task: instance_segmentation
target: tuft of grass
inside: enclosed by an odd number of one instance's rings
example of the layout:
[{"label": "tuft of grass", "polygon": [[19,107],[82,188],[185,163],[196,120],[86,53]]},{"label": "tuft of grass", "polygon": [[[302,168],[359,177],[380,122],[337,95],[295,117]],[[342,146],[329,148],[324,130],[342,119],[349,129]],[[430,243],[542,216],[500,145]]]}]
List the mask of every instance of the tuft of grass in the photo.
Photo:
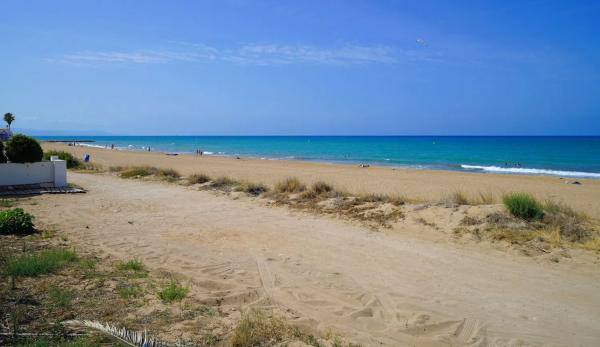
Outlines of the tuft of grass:
[{"label": "tuft of grass", "polygon": [[357,204],[368,203],[390,203],[394,205],[399,206],[405,204],[406,199],[400,196],[392,196],[381,194],[365,194],[367,195],[362,195],[357,198],[356,201]]},{"label": "tuft of grass", "polygon": [[218,189],[229,188],[238,184],[238,182],[231,178],[226,176],[221,176],[211,182],[211,187]]},{"label": "tuft of grass", "polygon": [[596,236],[596,237],[590,239],[586,241],[581,244],[581,247],[588,250],[596,251],[600,251],[600,236]]},{"label": "tuft of grass", "polygon": [[120,177],[123,178],[133,178],[144,177],[156,174],[158,170],[158,169],[151,167],[134,167],[126,169],[120,171]]},{"label": "tuft of grass", "polygon": [[77,254],[71,250],[55,249],[53,250],[48,250],[35,254],[27,254],[9,261],[7,268],[7,273],[14,278],[17,277],[32,277],[57,271],[67,263],[77,261]]},{"label": "tuft of grass", "polygon": [[166,303],[170,303],[174,301],[180,301],[185,298],[188,292],[188,288],[183,287],[174,282],[159,292],[158,295],[161,300]]},{"label": "tuft of grass", "polygon": [[133,259],[126,261],[122,261],[118,263],[117,264],[117,269],[123,271],[131,271],[136,272],[145,271],[145,267],[141,261],[137,259]]},{"label": "tuft of grass", "polygon": [[187,177],[187,179],[189,184],[202,184],[210,181],[211,179],[208,175],[204,174],[193,174]]},{"label": "tuft of grass", "polygon": [[490,205],[495,203],[497,201],[496,200],[493,193],[489,192],[483,193],[480,192],[479,195],[479,199],[478,204],[483,205]]},{"label": "tuft of grass", "polygon": [[450,196],[450,200],[455,204],[460,206],[461,205],[469,205],[470,203],[468,198],[464,192],[460,191],[456,191]]},{"label": "tuft of grass", "polygon": [[333,186],[321,181],[317,181],[319,182],[315,182],[311,187],[311,190],[318,195],[324,195],[334,191],[334,190]]},{"label": "tuft of grass", "polygon": [[551,201],[546,201],[543,207],[545,212],[542,222],[552,228],[559,229],[562,236],[571,241],[581,241],[588,238],[589,233],[584,226],[584,223],[588,221],[588,217],[584,214],[578,213],[568,206],[564,204]]},{"label": "tuft of grass", "polygon": [[302,192],[306,190],[306,186],[297,179],[292,177],[293,178],[288,178],[283,181],[280,182],[275,185],[275,191],[279,193],[297,193]]},{"label": "tuft of grass", "polygon": [[162,178],[168,180],[176,180],[180,178],[181,177],[180,173],[173,169],[157,169],[155,174],[157,177]]},{"label": "tuft of grass", "polygon": [[268,317],[260,311],[253,310],[244,314],[232,334],[230,343],[232,347],[267,346],[275,345],[285,340],[287,336],[292,332],[289,326],[281,319],[272,317]]},{"label": "tuft of grass", "polygon": [[70,306],[74,298],[74,296],[71,291],[52,286],[48,290],[48,297],[50,304],[54,307],[59,307],[61,308],[65,307]]},{"label": "tuft of grass", "polygon": [[116,173],[121,172],[125,170],[126,170],[126,168],[122,166],[110,166],[108,170],[110,172]]},{"label": "tuft of grass", "polygon": [[268,187],[262,184],[258,183],[253,183],[246,181],[241,181],[239,185],[235,190],[237,191],[241,191],[253,196],[257,196],[268,191]]},{"label": "tuft of grass", "polygon": [[142,290],[139,286],[135,285],[127,285],[129,286],[125,286],[118,288],[117,289],[117,293],[121,298],[126,299],[137,298],[143,295]]},{"label": "tuft of grass", "polygon": [[503,203],[511,215],[528,221],[541,220],[544,216],[543,206],[532,196],[526,193],[511,193],[503,197]]},{"label": "tuft of grass", "polygon": [[9,199],[0,199],[0,207],[9,208],[13,207],[14,205],[14,201]]}]

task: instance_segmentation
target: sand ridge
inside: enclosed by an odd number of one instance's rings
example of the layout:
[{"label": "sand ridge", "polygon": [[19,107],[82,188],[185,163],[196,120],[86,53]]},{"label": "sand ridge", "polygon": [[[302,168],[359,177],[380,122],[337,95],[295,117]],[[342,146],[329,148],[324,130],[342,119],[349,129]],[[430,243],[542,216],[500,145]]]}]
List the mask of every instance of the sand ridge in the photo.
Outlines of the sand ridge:
[{"label": "sand ridge", "polygon": [[333,184],[338,188],[353,193],[366,193],[399,194],[410,198],[431,201],[438,201],[448,195],[461,191],[473,197],[483,194],[491,193],[498,199],[505,193],[517,191],[532,193],[542,201],[550,199],[568,204],[577,210],[588,214],[592,217],[600,219],[600,180],[579,180],[581,185],[569,184],[575,179],[561,179],[557,177],[525,176],[407,169],[396,169],[373,166],[365,169],[354,165],[340,165],[298,161],[243,159],[208,156],[198,157],[190,155],[170,156],[157,152],[140,152],[122,151],[83,147],[74,147],[56,143],[42,143],[45,149],[56,149],[68,151],[81,158],[86,153],[91,155],[92,161],[107,167],[112,166],[151,166],[176,169],[184,175],[203,173],[216,177],[224,175],[270,185],[289,177],[293,176],[308,184],[321,180]]},{"label": "sand ridge", "polygon": [[504,252],[447,242],[444,238],[429,239],[413,224],[404,224],[402,229],[384,233],[376,232],[355,223],[265,206],[251,199],[236,199],[166,183],[124,180],[108,175],[91,175],[70,173],[70,180],[89,189],[89,193],[76,196],[41,196],[31,209],[40,222],[65,232],[75,242],[123,258],[138,257],[153,267],[161,267],[188,277],[194,283],[193,290],[207,301],[238,307],[279,307],[292,313],[296,323],[321,331],[331,329],[368,346],[517,345],[597,345],[600,341],[600,275],[595,264],[564,263],[552,264]]}]

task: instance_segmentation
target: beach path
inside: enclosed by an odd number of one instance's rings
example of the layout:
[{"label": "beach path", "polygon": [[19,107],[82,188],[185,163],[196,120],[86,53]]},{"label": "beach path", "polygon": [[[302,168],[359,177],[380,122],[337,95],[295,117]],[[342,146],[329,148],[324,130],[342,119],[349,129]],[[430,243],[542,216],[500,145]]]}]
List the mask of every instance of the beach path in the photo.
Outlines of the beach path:
[{"label": "beach path", "polygon": [[183,274],[193,282],[192,291],[208,302],[245,308],[253,306],[278,307],[296,317],[295,322],[323,331],[330,329],[368,346],[509,345],[600,345],[600,272],[596,264],[550,263],[506,252],[462,245],[441,239],[437,242],[421,237],[413,230],[378,232],[341,220],[291,211],[285,208],[270,207],[249,198],[234,199],[167,183],[120,179],[112,176],[69,173],[71,181],[89,190],[88,194],[39,196],[34,198],[39,203],[26,207],[36,215],[38,223],[65,233],[74,243],[124,259],[137,257],[149,266]]}]

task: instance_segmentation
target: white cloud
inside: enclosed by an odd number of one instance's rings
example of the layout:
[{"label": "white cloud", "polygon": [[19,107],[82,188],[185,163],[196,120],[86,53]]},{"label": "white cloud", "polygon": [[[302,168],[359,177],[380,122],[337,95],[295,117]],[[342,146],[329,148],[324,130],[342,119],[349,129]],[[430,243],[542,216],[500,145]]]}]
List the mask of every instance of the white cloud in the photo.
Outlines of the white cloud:
[{"label": "white cloud", "polygon": [[246,64],[268,65],[308,63],[317,64],[334,64],[338,65],[351,64],[390,63],[396,62],[396,59],[391,48],[380,46],[345,46],[337,48],[327,49],[303,45],[279,45],[267,44],[265,45],[246,45],[241,47],[230,55],[225,57],[226,60]]},{"label": "white cloud", "polygon": [[372,46],[348,45],[331,48],[323,48],[306,45],[249,44],[232,49],[219,49],[201,44],[194,44],[178,42],[172,42],[178,45],[178,49],[157,50],[121,51],[86,51],[69,54],[46,60],[53,62],[92,65],[115,63],[146,64],[164,64],[178,62],[194,62],[221,61],[240,64],[253,65],[315,64],[326,65],[345,65],[395,63],[399,60],[394,49],[384,46]]}]

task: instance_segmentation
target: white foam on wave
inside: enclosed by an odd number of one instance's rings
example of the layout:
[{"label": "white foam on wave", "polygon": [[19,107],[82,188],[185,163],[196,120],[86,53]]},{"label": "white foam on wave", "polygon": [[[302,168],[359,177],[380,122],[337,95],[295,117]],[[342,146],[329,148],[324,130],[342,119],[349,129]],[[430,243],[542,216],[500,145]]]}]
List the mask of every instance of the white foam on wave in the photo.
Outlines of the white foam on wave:
[{"label": "white foam on wave", "polygon": [[91,144],[83,143],[77,143],[77,146],[86,147],[94,148],[98,148],[105,149],[106,147],[107,146]]},{"label": "white foam on wave", "polygon": [[567,177],[590,178],[595,178],[600,179],[600,173],[581,172],[575,171],[550,170],[546,169],[526,168],[512,168],[508,167],[488,166],[467,165],[463,164],[464,165],[460,165],[463,169],[470,170],[479,170],[488,172],[520,174],[537,175],[565,176]]}]

